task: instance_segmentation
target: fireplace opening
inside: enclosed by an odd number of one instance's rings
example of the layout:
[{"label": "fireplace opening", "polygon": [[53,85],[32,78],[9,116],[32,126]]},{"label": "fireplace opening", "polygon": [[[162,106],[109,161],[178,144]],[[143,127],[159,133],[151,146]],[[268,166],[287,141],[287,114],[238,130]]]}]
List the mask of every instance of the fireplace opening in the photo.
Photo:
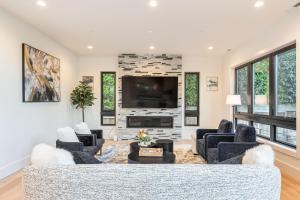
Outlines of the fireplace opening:
[{"label": "fireplace opening", "polygon": [[127,128],[173,128],[173,117],[167,116],[127,116]]}]

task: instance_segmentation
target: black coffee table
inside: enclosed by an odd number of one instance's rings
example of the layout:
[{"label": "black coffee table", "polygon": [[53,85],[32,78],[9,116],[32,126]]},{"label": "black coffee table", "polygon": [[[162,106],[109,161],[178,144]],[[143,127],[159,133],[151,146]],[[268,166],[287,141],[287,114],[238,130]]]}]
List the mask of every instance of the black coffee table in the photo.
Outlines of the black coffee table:
[{"label": "black coffee table", "polygon": [[173,141],[171,140],[157,140],[157,141],[149,146],[151,148],[163,148],[163,156],[161,157],[143,156],[139,156],[139,153],[140,147],[138,144],[138,142],[134,142],[130,144],[130,152],[128,156],[128,163],[131,164],[166,164],[175,163],[176,157],[174,153],[173,152]]}]

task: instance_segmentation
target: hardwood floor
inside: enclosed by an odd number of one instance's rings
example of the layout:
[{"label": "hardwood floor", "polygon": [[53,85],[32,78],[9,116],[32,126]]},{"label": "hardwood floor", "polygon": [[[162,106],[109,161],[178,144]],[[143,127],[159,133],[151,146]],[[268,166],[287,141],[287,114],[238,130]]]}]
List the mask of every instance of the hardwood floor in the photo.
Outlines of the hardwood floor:
[{"label": "hardwood floor", "polygon": [[[20,172],[17,173],[5,179],[0,182],[0,200],[23,200],[22,176],[22,175]],[[299,200],[300,198],[300,181],[297,181],[291,177],[288,176],[283,174],[282,177],[282,183],[281,200]]]}]

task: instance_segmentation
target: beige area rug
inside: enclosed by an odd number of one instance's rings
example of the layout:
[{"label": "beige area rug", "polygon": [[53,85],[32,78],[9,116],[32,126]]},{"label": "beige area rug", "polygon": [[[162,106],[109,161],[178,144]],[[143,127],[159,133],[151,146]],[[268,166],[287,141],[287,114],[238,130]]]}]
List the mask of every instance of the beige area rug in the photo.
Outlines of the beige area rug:
[{"label": "beige area rug", "polygon": [[[194,155],[191,149],[191,145],[192,146],[189,142],[190,141],[178,141],[180,142],[175,142],[174,147],[174,153],[176,156],[176,163],[179,164],[204,164],[206,163],[202,157],[198,155]],[[106,140],[102,150],[105,152],[105,150],[113,148],[116,150],[114,155],[107,163],[123,164],[127,164],[128,162],[127,156],[128,156],[130,148],[129,144],[134,141],[117,141],[117,142],[110,140]]]}]

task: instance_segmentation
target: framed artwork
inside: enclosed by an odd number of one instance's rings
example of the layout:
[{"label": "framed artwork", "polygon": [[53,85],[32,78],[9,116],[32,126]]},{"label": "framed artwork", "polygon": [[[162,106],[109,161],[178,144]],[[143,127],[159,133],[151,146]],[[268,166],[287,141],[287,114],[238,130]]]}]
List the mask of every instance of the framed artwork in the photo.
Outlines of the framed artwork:
[{"label": "framed artwork", "polygon": [[58,102],[61,100],[60,81],[60,60],[53,56],[35,48],[23,43],[22,46],[22,70],[23,86],[22,90],[23,94],[23,102]]},{"label": "framed artwork", "polygon": [[214,77],[207,77],[206,80],[207,91],[218,91],[218,77],[216,76],[212,76]]},{"label": "framed artwork", "polygon": [[92,76],[82,76],[82,81],[94,89],[94,77]]}]

